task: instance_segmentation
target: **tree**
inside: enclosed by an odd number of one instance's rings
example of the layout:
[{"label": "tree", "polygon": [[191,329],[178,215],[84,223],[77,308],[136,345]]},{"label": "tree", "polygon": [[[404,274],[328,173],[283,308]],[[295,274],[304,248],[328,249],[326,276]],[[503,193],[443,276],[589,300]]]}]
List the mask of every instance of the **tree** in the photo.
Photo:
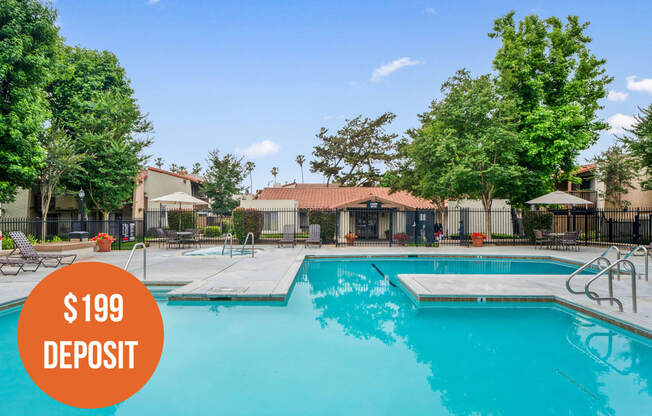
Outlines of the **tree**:
[{"label": "tree", "polygon": [[230,153],[220,157],[219,150],[216,149],[208,153],[207,166],[202,187],[204,194],[209,198],[211,205],[211,209],[216,213],[228,213],[238,206],[238,201],[232,197],[243,192],[241,184],[244,178],[245,172],[242,163],[242,159]]},{"label": "tree", "polygon": [[460,70],[443,84],[441,90],[444,95],[442,100],[432,102],[428,111],[419,117],[422,126],[409,132],[410,138],[400,142],[400,154],[411,162],[403,164],[408,170],[394,172],[391,176],[396,180],[395,187],[408,190],[422,197],[440,203],[447,199],[476,198],[481,200],[484,208],[488,238],[491,239],[491,211],[493,199],[510,196],[518,190],[524,170],[518,163],[519,140],[511,115],[513,103],[499,96],[494,78],[487,74],[473,79],[467,70]]},{"label": "tree", "polygon": [[625,206],[629,205],[629,201],[623,201],[621,197],[634,187],[633,182],[637,176],[638,170],[638,165],[636,160],[625,152],[622,146],[614,145],[595,157],[592,161],[596,163],[595,174],[597,180],[601,181],[606,188],[602,194],[606,201],[612,204],[615,209],[620,209]]},{"label": "tree", "polygon": [[3,0],[0,4],[0,98],[0,167],[0,202],[9,202],[13,200],[17,187],[28,187],[34,184],[45,157],[44,151],[39,144],[39,138],[48,115],[44,89],[49,77],[49,71],[57,49],[58,29],[53,25],[57,15],[53,9],[37,0]]},{"label": "tree", "polygon": [[277,167],[272,167],[270,172],[274,178],[274,184],[276,184],[276,179],[279,172],[279,168]]},{"label": "tree", "polygon": [[253,186],[252,173],[254,170],[256,166],[254,162],[252,161],[247,161],[245,165],[245,175],[248,175],[250,179],[250,193],[254,194],[253,193]]},{"label": "tree", "polygon": [[87,189],[92,208],[102,213],[105,221],[112,211],[119,209],[132,198],[137,178],[147,157],[143,152],[151,143],[150,135],[153,129],[145,114],[141,113],[125,73],[114,54],[107,51],[98,51],[62,46],[56,73],[48,88],[53,124],[61,127],[71,139],[78,153],[90,155],[82,163],[83,171],[69,172],[63,184],[69,189]]},{"label": "tree", "polygon": [[159,169],[163,169],[162,168],[164,164],[164,159],[160,157],[157,157],[155,160],[155,164]]},{"label": "tree", "polygon": [[388,112],[375,119],[365,118],[361,115],[351,120],[346,120],[346,125],[337,131],[336,135],[328,135],[328,129],[322,127],[317,136],[321,143],[314,148],[313,153],[316,159],[310,162],[312,172],[320,173],[326,177],[327,185],[333,180],[349,186],[376,186],[382,181],[380,165],[389,165],[395,156],[392,151],[395,147],[396,134],[387,134],[384,128],[394,120],[395,115]]},{"label": "tree", "polygon": [[197,162],[195,162],[192,166],[192,174],[196,176],[200,175],[202,168],[201,164]]},{"label": "tree", "polygon": [[184,167],[186,166],[179,166],[178,169],[178,173],[183,175],[187,175],[188,172],[186,168]]},{"label": "tree", "polygon": [[174,173],[178,173],[179,170],[178,165],[177,165],[173,163],[171,164],[170,165],[169,170]]},{"label": "tree", "polygon": [[[67,173],[76,170],[83,170],[82,163],[87,156],[87,154],[78,154],[71,140],[60,128],[52,127],[42,135],[41,144],[45,151],[46,157],[42,168],[39,173],[38,179],[40,194],[41,215],[44,220],[47,218],[50,203],[52,196],[57,189],[63,176]],[[47,222],[43,221],[41,225],[41,240],[45,242]]]},{"label": "tree", "polygon": [[301,172],[301,180],[303,184],[304,182],[303,165],[305,161],[305,156],[300,154],[296,156],[296,161],[299,166],[300,166]]},{"label": "tree", "polygon": [[490,37],[500,39],[502,43],[492,64],[498,72],[499,93],[515,101],[514,116],[521,146],[519,157],[521,165],[529,172],[523,180],[518,195],[513,196],[512,203],[522,204],[528,199],[552,190],[556,176],[561,172],[572,172],[579,152],[597,141],[600,131],[606,128],[607,124],[596,116],[600,108],[599,100],[606,97],[608,85],[613,79],[605,74],[605,60],[596,58],[587,47],[592,40],[585,33],[589,23],[580,23],[576,16],[569,16],[565,24],[555,16],[544,20],[535,15],[526,16],[516,27],[513,11],[504,16],[495,20]]},{"label": "tree", "polygon": [[652,103],[646,108],[639,108],[640,114],[635,116],[635,122],[632,129],[628,130],[633,136],[626,136],[621,138],[631,155],[638,163],[638,168],[645,171],[645,175],[641,183],[641,189],[645,190],[652,191]]}]

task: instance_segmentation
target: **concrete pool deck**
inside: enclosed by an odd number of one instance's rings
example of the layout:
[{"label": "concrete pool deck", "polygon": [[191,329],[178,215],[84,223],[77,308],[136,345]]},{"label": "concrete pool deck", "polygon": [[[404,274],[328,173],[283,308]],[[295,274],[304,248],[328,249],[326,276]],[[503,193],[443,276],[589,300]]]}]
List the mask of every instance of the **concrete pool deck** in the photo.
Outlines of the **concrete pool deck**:
[{"label": "concrete pool deck", "polygon": [[[277,248],[273,246],[264,246],[253,258],[246,256],[183,256],[188,250],[173,250],[151,247],[147,249],[147,284],[177,286],[169,294],[169,300],[202,300],[285,301],[304,258],[314,256],[400,256],[409,254],[466,256],[483,255],[552,257],[583,263],[599,255],[605,249],[598,247],[582,247],[580,252],[539,249],[507,246],[415,248],[411,247],[367,247]],[[399,280],[408,295],[421,305],[434,303],[439,300],[468,300],[501,297],[505,300],[521,298],[562,301],[626,323],[652,334],[652,281],[637,280],[638,314],[632,313],[630,277],[624,274],[620,281],[614,279],[614,295],[623,301],[624,312],[617,312],[617,307],[604,302],[600,305],[583,295],[569,294],[565,287],[565,276],[435,275],[399,275]],[[40,268],[36,273],[23,272],[16,276],[0,276],[0,310],[21,303],[39,281],[55,269]],[[129,255],[129,251],[115,251],[108,253],[86,252],[79,256],[78,261],[99,261],[123,267]],[[143,268],[141,253],[137,251],[128,270],[142,280]],[[599,279],[594,287],[601,294],[606,294],[606,279]],[[588,278],[579,276],[574,281],[574,288],[581,291]],[[643,271],[643,256],[632,257],[639,273]],[[615,260],[615,252],[609,255],[610,260]]]}]

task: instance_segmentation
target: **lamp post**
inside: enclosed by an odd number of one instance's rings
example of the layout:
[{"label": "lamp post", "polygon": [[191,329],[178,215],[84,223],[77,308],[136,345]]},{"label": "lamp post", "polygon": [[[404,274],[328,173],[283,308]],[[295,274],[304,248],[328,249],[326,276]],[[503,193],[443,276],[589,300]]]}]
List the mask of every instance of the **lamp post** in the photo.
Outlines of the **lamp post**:
[{"label": "lamp post", "polygon": [[84,201],[85,193],[83,189],[79,189],[81,190],[78,193],[78,194],[80,201],[80,225],[82,226],[83,230],[86,230],[85,217],[85,206]]}]

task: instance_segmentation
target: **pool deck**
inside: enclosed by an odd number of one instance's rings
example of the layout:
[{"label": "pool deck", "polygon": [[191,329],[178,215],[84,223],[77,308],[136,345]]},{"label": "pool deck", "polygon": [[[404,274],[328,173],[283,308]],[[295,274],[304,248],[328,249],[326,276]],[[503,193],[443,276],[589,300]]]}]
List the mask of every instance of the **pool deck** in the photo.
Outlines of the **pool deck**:
[{"label": "pool deck", "polygon": [[[298,245],[294,248],[279,248],[266,246],[252,258],[248,256],[183,256],[188,250],[170,250],[152,247],[147,250],[147,284],[178,286],[168,294],[171,300],[195,300],[286,301],[295,277],[304,259],[310,256],[401,256],[410,254],[433,255],[484,255],[553,257],[583,263],[599,255],[605,248],[582,247],[580,251],[535,250],[531,247],[489,246],[480,248],[454,247],[425,248],[403,247],[340,247],[304,248]],[[652,335],[652,281],[637,280],[638,314],[632,313],[631,282],[629,276],[623,274],[621,281],[614,280],[614,295],[623,301],[624,312],[618,312],[617,307],[605,302],[600,305],[583,295],[569,294],[565,287],[565,276],[435,275],[398,275],[402,288],[419,305],[432,305],[442,301],[476,301],[480,297],[489,302],[506,301],[553,301],[624,323]],[[39,281],[54,270],[42,268],[34,273],[25,272],[15,276],[0,276],[0,310],[21,303]],[[78,261],[98,261],[124,267],[129,251],[98,253],[88,251],[79,256]],[[137,252],[128,270],[142,280],[143,267],[142,255]],[[594,285],[598,293],[606,294],[606,279],[601,279]],[[581,291],[588,278],[579,276],[575,279],[573,287]],[[633,260],[639,272],[643,270],[643,256],[635,256]],[[613,261],[616,255],[612,252],[608,257]]]}]

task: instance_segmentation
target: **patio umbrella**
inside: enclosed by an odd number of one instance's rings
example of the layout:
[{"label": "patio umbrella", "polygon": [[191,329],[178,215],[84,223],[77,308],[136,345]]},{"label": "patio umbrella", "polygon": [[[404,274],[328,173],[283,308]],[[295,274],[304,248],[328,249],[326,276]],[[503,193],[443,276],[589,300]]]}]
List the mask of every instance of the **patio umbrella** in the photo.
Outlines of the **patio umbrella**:
[{"label": "patio umbrella", "polygon": [[554,191],[531,200],[527,201],[526,204],[537,205],[580,205],[593,204],[593,202],[577,197],[562,191]]},{"label": "patio umbrella", "polygon": [[[181,209],[182,205],[191,205],[191,207],[198,206],[205,206],[209,204],[206,201],[196,198],[184,192],[175,192],[170,194],[155,198],[150,201],[157,202],[163,204],[179,204],[179,209]],[[181,215],[179,215],[179,229],[181,226]]]},{"label": "patio umbrella", "polygon": [[199,206],[200,205],[205,206],[209,204],[206,201],[196,198],[184,192],[175,192],[170,194],[155,198],[150,201],[165,204],[179,204],[179,209],[183,205]]}]

